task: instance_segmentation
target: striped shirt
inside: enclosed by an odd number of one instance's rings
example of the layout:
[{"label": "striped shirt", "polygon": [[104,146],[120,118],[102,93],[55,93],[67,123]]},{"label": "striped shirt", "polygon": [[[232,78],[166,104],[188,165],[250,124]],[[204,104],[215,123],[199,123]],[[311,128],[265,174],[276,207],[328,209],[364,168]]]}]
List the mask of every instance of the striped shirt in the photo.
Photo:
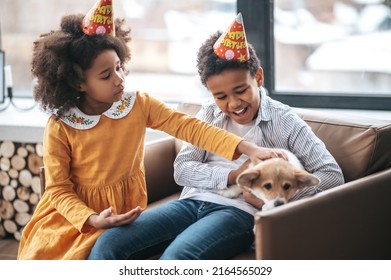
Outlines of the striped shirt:
[{"label": "striped shirt", "polygon": [[[260,89],[261,103],[258,114],[253,127],[245,134],[243,138],[260,146],[268,148],[281,148],[289,150],[296,155],[306,170],[318,177],[321,181],[319,185],[304,189],[294,196],[293,201],[344,184],[344,179],[341,169],[322,141],[314,134],[309,126],[288,106],[266,96],[265,89]],[[216,190],[227,188],[228,175],[231,171],[238,168],[245,159],[245,155],[234,161],[229,161],[222,159],[221,165],[216,164],[216,157],[208,152],[188,143],[184,142],[181,150],[174,162],[174,178],[178,185],[184,186],[180,199],[188,198],[237,207],[251,214],[255,214],[258,210],[244,201],[243,197],[232,199],[217,195]],[[217,106],[212,98],[202,105],[197,117],[218,127],[226,129],[229,119]]]}]

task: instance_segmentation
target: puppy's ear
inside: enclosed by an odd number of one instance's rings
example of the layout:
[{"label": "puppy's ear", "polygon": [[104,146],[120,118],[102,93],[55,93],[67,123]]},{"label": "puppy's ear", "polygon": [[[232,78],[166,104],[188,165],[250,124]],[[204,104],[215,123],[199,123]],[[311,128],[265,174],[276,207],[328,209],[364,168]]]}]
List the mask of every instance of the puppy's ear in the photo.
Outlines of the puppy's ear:
[{"label": "puppy's ear", "polygon": [[260,176],[260,172],[256,170],[253,170],[249,169],[243,172],[238,176],[236,181],[239,186],[246,187],[250,187],[255,179],[256,179]]},{"label": "puppy's ear", "polygon": [[299,187],[301,188],[313,186],[317,185],[320,183],[320,179],[314,175],[307,172],[308,171],[303,170],[299,170],[295,172],[295,175],[297,179]]}]

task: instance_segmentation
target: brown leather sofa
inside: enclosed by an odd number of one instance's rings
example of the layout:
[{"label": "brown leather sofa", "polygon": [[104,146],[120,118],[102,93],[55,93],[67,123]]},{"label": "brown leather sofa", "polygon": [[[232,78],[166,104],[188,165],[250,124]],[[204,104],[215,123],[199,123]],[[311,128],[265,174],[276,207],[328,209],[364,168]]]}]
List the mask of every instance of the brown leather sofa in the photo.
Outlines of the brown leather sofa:
[{"label": "brown leather sofa", "polygon": [[[255,217],[256,240],[252,249],[235,257],[235,259],[391,259],[391,122],[375,119],[323,112],[317,110],[295,109],[299,116],[309,124],[317,136],[322,139],[341,167],[345,177],[346,183],[338,187],[298,201],[292,202],[271,210],[257,213]],[[173,178],[173,162],[181,144],[180,140],[169,136],[149,142],[145,145],[145,168],[149,199],[149,208],[179,197],[181,187],[176,184]],[[9,239],[0,240],[0,259],[16,259],[17,241]],[[200,108],[199,104],[185,103],[179,105],[178,110],[194,115]]]},{"label": "brown leather sofa", "polygon": [[[235,258],[238,259],[391,259],[391,122],[371,118],[325,112],[323,111],[294,108],[298,115],[309,124],[314,132],[325,144],[342,168],[346,183],[338,187],[298,201],[292,202],[271,210],[257,213],[255,219],[256,240],[253,248]],[[180,147],[182,141],[169,137],[147,144],[145,152],[146,178],[151,207],[164,201],[177,198],[180,188],[173,180],[173,161]],[[178,110],[194,115],[200,108],[199,104],[185,103],[179,105]]]}]

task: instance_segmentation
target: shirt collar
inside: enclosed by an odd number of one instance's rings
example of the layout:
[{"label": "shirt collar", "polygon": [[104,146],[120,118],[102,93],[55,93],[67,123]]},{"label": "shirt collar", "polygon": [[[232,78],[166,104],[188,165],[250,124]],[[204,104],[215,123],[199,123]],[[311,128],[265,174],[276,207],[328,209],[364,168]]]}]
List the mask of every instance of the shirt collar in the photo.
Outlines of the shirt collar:
[{"label": "shirt collar", "polygon": [[60,118],[63,122],[72,127],[80,130],[84,130],[89,129],[97,125],[102,115],[112,119],[120,119],[124,117],[129,114],[133,107],[136,97],[136,92],[131,92],[123,95],[123,97],[118,101],[113,103],[111,107],[101,115],[88,115],[84,113],[77,107],[72,108]]},{"label": "shirt collar", "polygon": [[269,99],[267,97],[267,93],[266,91],[262,86],[259,91],[261,96],[260,99],[260,104],[258,114],[256,121],[256,124],[258,124],[262,121],[270,121],[271,119],[271,115],[269,103]]}]

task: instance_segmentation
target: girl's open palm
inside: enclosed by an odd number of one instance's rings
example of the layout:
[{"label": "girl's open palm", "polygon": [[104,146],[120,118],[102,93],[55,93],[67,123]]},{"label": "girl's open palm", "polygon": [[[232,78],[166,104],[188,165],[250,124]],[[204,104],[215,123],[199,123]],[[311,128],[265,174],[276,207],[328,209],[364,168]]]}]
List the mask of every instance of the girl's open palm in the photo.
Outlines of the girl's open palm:
[{"label": "girl's open palm", "polygon": [[104,229],[117,226],[121,226],[132,222],[137,219],[140,214],[141,214],[143,210],[141,207],[137,206],[137,207],[123,214],[116,215],[114,212],[112,207],[110,207],[104,210],[98,215],[94,215],[90,216],[87,222],[87,223],[96,228]]}]

